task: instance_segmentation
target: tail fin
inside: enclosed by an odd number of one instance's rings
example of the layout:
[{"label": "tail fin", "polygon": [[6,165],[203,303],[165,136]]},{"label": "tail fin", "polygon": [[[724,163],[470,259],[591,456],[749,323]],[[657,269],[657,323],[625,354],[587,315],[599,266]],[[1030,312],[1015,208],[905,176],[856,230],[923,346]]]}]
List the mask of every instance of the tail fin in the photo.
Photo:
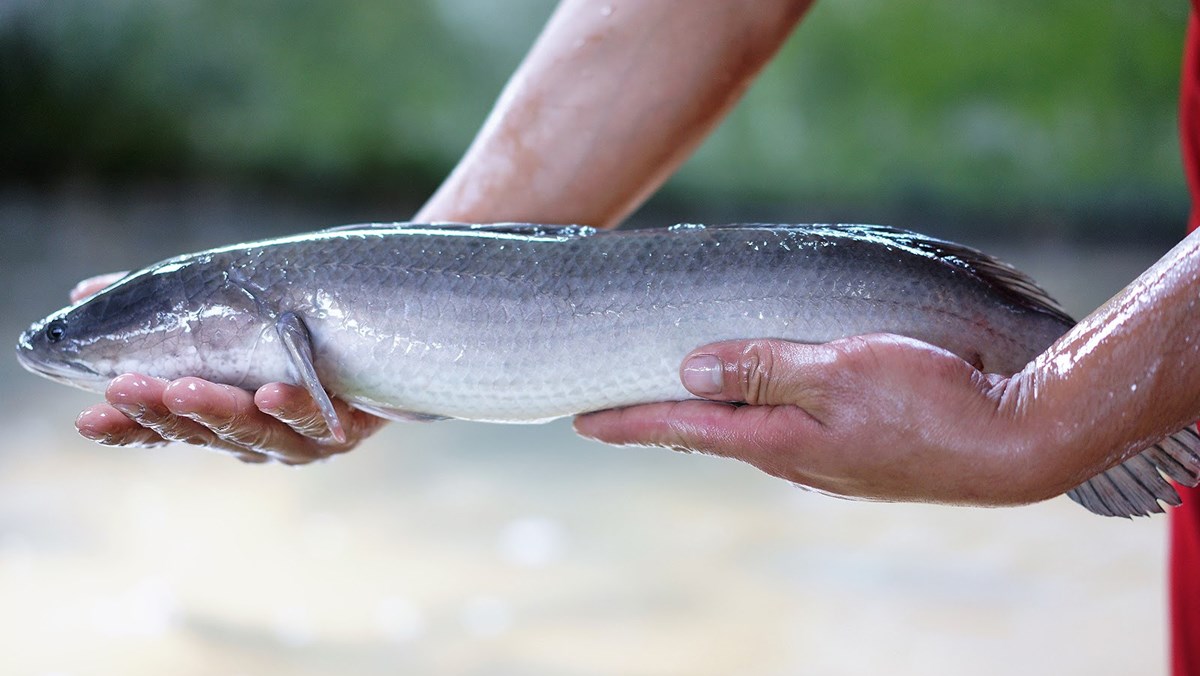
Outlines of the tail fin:
[{"label": "tail fin", "polygon": [[1067,493],[1071,499],[1097,514],[1123,517],[1144,516],[1165,511],[1159,503],[1175,506],[1181,504],[1180,496],[1162,474],[1182,485],[1193,487],[1200,484],[1200,430],[1193,424],[1168,437],[1134,457],[1094,477]]}]

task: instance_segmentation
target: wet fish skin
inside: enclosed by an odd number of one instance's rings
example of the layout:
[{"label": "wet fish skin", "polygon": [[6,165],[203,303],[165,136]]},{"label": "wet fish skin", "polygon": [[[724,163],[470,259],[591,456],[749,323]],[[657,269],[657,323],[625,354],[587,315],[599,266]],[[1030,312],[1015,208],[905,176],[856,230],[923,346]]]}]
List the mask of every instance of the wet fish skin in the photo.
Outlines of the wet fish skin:
[{"label": "wet fish skin", "polygon": [[107,377],[132,370],[166,378],[189,374],[248,388],[294,377],[273,329],[279,313],[299,314],[313,337],[318,375],[327,389],[353,403],[475,420],[528,422],[616,406],[689,397],[676,376],[681,358],[699,344],[728,338],[775,337],[816,343],[878,330],[906,335],[940,345],[994,373],[1014,373],[1072,325],[1065,316],[999,294],[964,266],[949,265],[915,243],[928,241],[877,228],[763,227],[685,229],[594,234],[582,229],[498,230],[386,227],[329,231],[178,257],[138,272],[87,301],[33,326],[21,343],[31,345],[50,322],[66,322],[67,341],[24,352],[27,357],[77,351],[76,361]]},{"label": "wet fish skin", "polygon": [[[363,409],[394,417],[439,416],[498,422],[534,422],[611,407],[692,397],[678,381],[681,358],[698,345],[725,339],[768,337],[814,343],[874,332],[898,333],[941,346],[988,372],[1012,375],[1074,324],[1028,277],[974,250],[912,233],[876,226],[679,226],[669,229],[599,233],[587,227],[427,225],[402,224],[346,227],[180,256],[132,274],[94,296],[36,323],[20,337],[17,354],[27,369],[98,392],[109,378],[128,371],[169,378],[191,375],[250,389],[272,381],[303,382],[320,402],[327,391]],[[1170,497],[1154,485],[1149,503]]]}]

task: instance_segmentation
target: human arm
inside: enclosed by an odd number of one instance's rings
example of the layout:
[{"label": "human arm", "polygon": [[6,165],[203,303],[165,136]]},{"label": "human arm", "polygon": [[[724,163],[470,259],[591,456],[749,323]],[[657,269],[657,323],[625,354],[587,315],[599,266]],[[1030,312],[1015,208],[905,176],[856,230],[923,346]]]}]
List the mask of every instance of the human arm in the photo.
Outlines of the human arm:
[{"label": "human arm", "polygon": [[736,103],[757,73],[778,50],[813,0],[757,0],[748,4],[718,0],[642,0],[630,2],[564,0],[506,87],[462,160],[414,220],[427,221],[571,223],[611,228],[641,204],[685,159]]},{"label": "human arm", "polygon": [[1022,504],[1056,496],[1200,417],[1200,327],[1196,322],[1196,303],[1200,296],[1200,234],[1193,234],[1012,378],[982,374],[960,359],[933,346],[894,336],[875,335],[812,346],[778,341],[733,341],[699,348],[685,361],[680,375],[691,392],[706,399],[635,407],[581,416],[575,423],[579,433],[608,443],[653,445],[738,458],[776,476],[834,494],[870,499],[984,505]]},{"label": "human arm", "polygon": [[[564,0],[505,89],[471,147],[435,195],[413,218],[418,221],[577,223],[611,227],[641,203],[676,168],[734,104],[754,76],[781,45],[812,0],[758,0],[751,4],[712,0],[641,0],[636,2]],[[110,382],[105,402],[85,410],[75,422],[82,435],[109,445],[144,445],[176,440],[223,449],[251,462],[274,458],[298,464],[348,449],[381,425],[379,419],[354,411],[347,442],[334,441],[309,396],[301,389],[274,382],[254,394],[192,378],[167,383],[130,374]]]}]

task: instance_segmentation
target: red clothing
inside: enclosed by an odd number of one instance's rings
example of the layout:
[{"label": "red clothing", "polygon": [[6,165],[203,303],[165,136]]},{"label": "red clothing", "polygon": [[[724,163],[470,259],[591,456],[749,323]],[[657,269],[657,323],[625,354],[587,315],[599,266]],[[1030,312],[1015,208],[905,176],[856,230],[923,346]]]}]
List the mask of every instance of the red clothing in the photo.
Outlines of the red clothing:
[{"label": "red clothing", "polygon": [[[1179,488],[1184,503],[1170,512],[1169,596],[1170,604],[1172,673],[1176,676],[1200,676],[1200,489]],[[1193,0],[1193,10],[1190,17],[1182,67],[1180,95],[1180,137],[1184,168],[1192,200],[1192,208],[1188,224],[1189,233],[1200,226],[1200,20],[1196,17],[1200,9],[1200,0]]]}]

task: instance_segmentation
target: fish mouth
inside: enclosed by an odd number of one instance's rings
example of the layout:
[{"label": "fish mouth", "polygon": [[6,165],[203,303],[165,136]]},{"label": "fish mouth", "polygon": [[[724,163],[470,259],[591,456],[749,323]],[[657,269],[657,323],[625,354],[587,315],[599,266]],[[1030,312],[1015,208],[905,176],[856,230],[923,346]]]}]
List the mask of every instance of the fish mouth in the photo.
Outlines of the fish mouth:
[{"label": "fish mouth", "polygon": [[103,392],[106,382],[108,378],[80,361],[60,358],[50,359],[41,358],[32,340],[37,331],[30,329],[22,334],[16,347],[16,357],[21,366],[33,373],[57,382],[93,392]]}]

